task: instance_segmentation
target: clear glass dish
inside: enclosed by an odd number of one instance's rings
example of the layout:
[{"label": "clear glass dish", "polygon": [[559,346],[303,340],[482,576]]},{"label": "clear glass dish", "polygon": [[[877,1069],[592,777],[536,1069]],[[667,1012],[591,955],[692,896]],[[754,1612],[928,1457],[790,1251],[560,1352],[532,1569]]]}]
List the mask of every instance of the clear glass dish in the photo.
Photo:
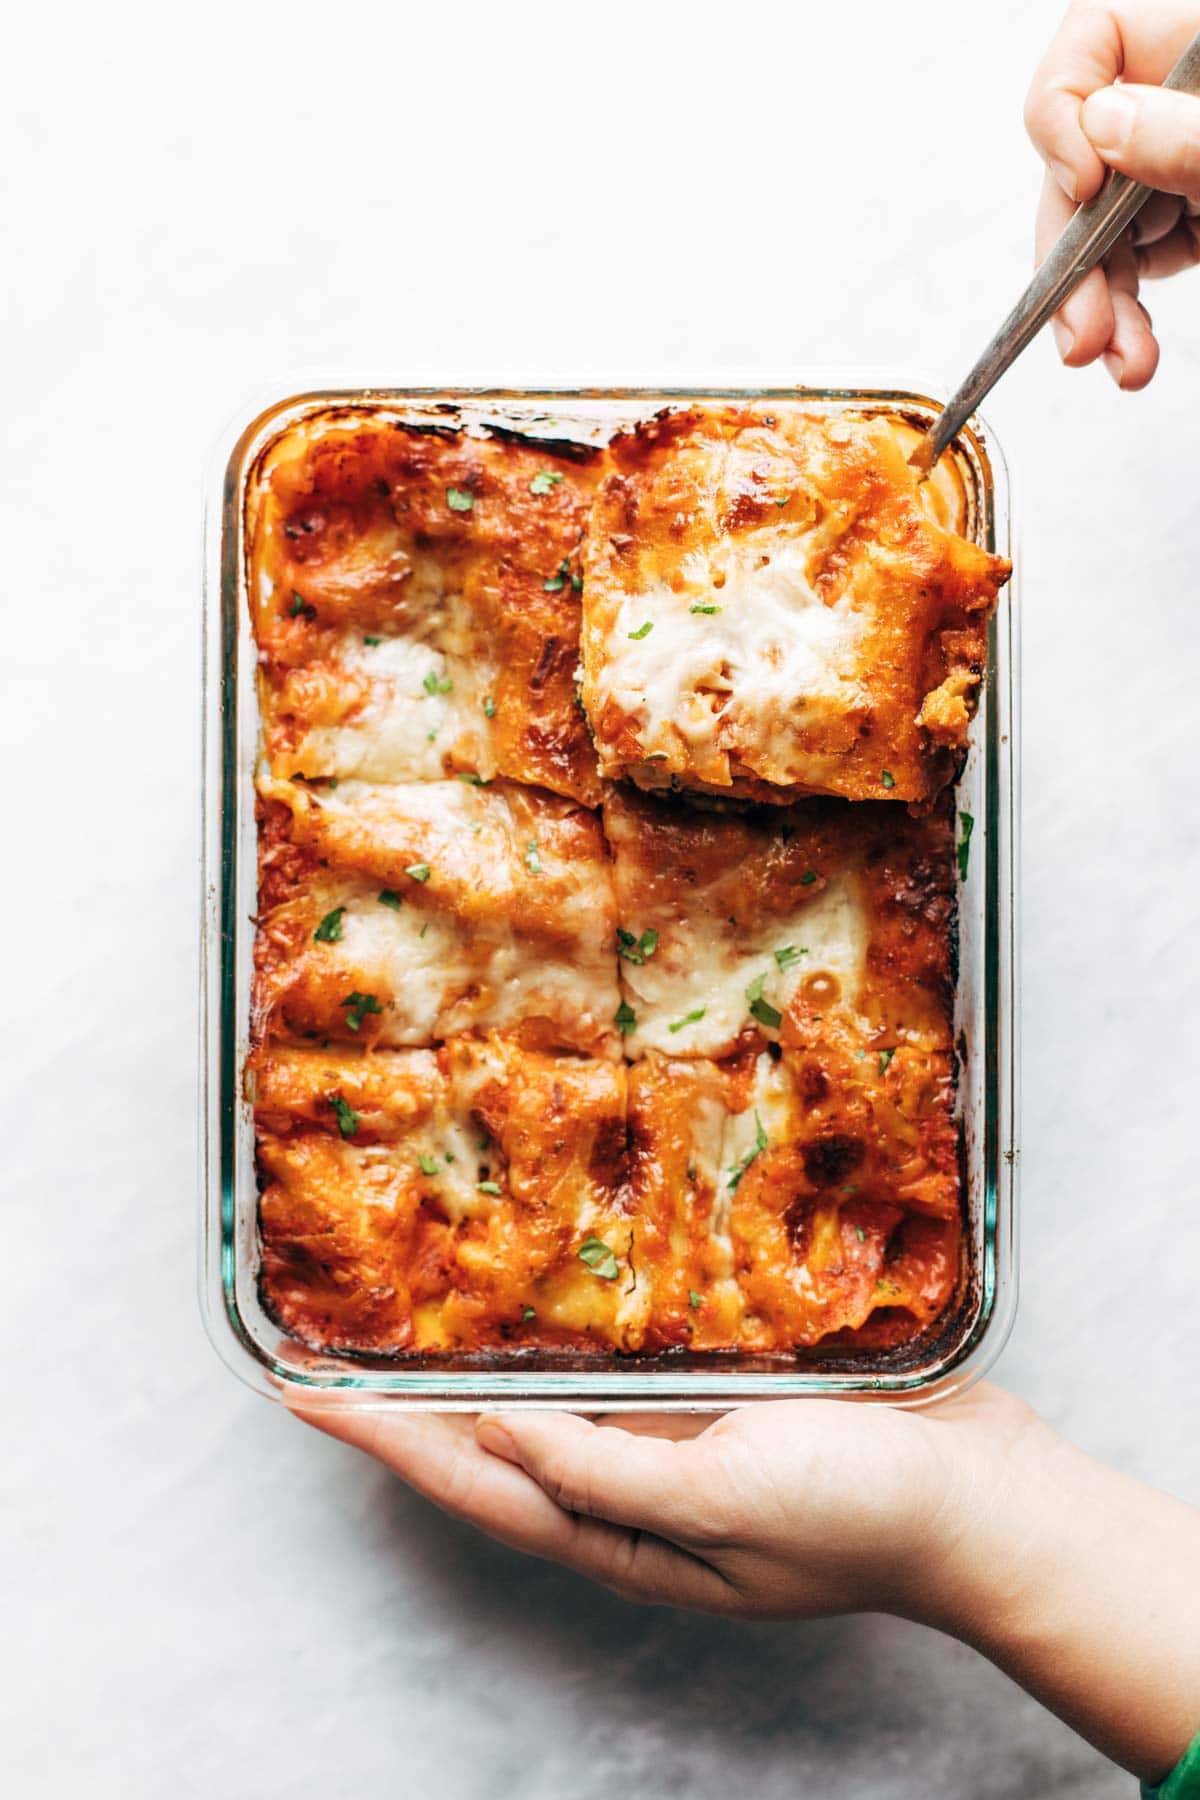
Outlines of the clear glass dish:
[{"label": "clear glass dish", "polygon": [[[988,674],[956,803],[974,819],[967,878],[960,884],[959,973],[955,1021],[965,1173],[967,1263],[958,1299],[936,1326],[909,1344],[887,1351],[808,1351],[790,1358],[711,1355],[565,1360],[530,1352],[504,1357],[406,1360],[314,1353],[282,1334],[261,1307],[257,1289],[257,1198],[252,1117],[241,1086],[248,1035],[256,882],[253,774],[259,747],[254,648],[246,599],[244,504],[247,482],[265,447],[285,428],[315,411],[363,405],[412,420],[495,425],[541,438],[603,439],[618,425],[682,400],[800,400],[813,411],[880,410],[924,425],[946,393],[938,383],[857,372],[820,372],[809,385],[587,389],[383,388],[326,384],[256,408],[226,433],[213,460],[205,523],[200,1179],[202,1309],[210,1339],[228,1367],[259,1392],[280,1398],[291,1387],[326,1403],[473,1411],[485,1406],[540,1406],[588,1410],[719,1410],[754,1400],[811,1394],[919,1405],[961,1390],[995,1361],[1011,1327],[1016,1301],[1017,1014],[1016,903],[1018,788],[1015,691],[1018,657],[1016,580],[1004,588],[990,634]],[[990,430],[976,418],[954,449],[967,499],[967,532],[990,550],[1011,555],[1010,486],[1004,457]]]}]

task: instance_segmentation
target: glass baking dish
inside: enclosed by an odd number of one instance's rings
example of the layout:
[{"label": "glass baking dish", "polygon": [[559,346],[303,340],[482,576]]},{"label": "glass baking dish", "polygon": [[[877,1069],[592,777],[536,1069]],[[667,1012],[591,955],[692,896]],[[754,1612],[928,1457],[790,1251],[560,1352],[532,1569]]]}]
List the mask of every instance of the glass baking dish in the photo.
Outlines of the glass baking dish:
[{"label": "glass baking dish", "polygon": [[[617,425],[690,400],[801,401],[813,411],[884,411],[923,427],[946,397],[939,383],[824,370],[809,385],[547,389],[315,387],[261,407],[229,429],[214,458],[205,522],[200,1180],[201,1200],[201,1304],[209,1337],[228,1366],[258,1392],[280,1398],[289,1387],[325,1403],[472,1411],[501,1404],[587,1410],[719,1410],[754,1400],[811,1394],[919,1405],[961,1390],[993,1363],[1011,1327],[1016,1301],[1017,1014],[1016,905],[1018,778],[1015,689],[1018,655],[1016,578],[1003,590],[990,633],[988,675],[956,804],[974,820],[967,875],[960,885],[959,972],[955,1021],[966,1206],[965,1267],[957,1300],[934,1328],[890,1351],[809,1350],[787,1358],[723,1354],[571,1359],[534,1352],[488,1357],[398,1359],[314,1353],[282,1334],[260,1305],[257,1284],[257,1199],[252,1118],[241,1080],[247,1048],[257,874],[253,782],[259,737],[253,642],[246,596],[245,494],[257,460],[281,431],[314,412],[362,406],[416,422],[486,426],[541,439],[604,440]],[[992,432],[976,418],[954,446],[967,506],[967,533],[993,552],[1012,554],[1007,464]]]}]

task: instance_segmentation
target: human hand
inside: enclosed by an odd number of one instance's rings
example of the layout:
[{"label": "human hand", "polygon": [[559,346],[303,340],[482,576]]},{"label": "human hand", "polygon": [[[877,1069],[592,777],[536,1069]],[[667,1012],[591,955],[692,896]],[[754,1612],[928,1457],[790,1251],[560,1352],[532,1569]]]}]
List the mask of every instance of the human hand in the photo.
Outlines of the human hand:
[{"label": "human hand", "polygon": [[1099,266],[1086,277],[1055,316],[1054,329],[1063,362],[1075,368],[1101,358],[1113,379],[1126,391],[1144,388],[1156,370],[1159,353],[1150,316],[1138,300],[1139,280],[1166,277],[1200,260],[1200,98],[1165,90],[1159,86],[1200,25],[1200,5],[1186,0],[1123,0],[1106,6],[1093,0],[1074,0],[1035,75],[1025,105],[1025,125],[1047,168],[1036,225],[1036,258],[1041,262],[1078,204],[1095,196],[1109,166],[1158,190]]},{"label": "human hand", "polygon": [[309,1422],[369,1452],[437,1504],[518,1549],[565,1564],[633,1599],[745,1616],[810,1617],[867,1608],[937,1619],[948,1602],[961,1603],[968,1588],[955,1569],[959,1544],[969,1537],[977,1550],[982,1521],[1003,1501],[1016,1443],[1053,1436],[1028,1409],[996,1388],[983,1386],[927,1415],[813,1399],[757,1405],[712,1419],[687,1415],[629,1416],[592,1423],[573,1415],[539,1412],[468,1417],[305,1410]]},{"label": "human hand", "polygon": [[329,1407],[289,1393],[288,1404],[304,1420],[374,1456],[439,1506],[518,1549],[564,1564],[636,1600],[757,1618],[813,1617],[857,1610],[886,1610],[940,1627],[974,1645],[1108,1754],[1145,1779],[1157,1779],[1178,1760],[1194,1729],[1200,1681],[1200,1636],[1193,1596],[1200,1588],[1200,1513],[1091,1461],[1005,1392],[984,1385],[922,1414],[813,1399],[755,1405],[712,1420],[687,1414],[591,1421],[569,1415],[533,1411],[474,1418]]}]

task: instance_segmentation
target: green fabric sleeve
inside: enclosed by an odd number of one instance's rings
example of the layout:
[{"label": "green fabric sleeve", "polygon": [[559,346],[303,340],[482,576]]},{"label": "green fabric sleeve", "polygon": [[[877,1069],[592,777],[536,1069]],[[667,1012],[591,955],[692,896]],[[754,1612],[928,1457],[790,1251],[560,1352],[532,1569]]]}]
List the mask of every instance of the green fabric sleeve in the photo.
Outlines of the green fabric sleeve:
[{"label": "green fabric sleeve", "polygon": [[1160,1785],[1152,1787],[1142,1783],[1140,1792],[1143,1800],[1200,1800],[1200,1735],[1198,1733],[1176,1766]]}]

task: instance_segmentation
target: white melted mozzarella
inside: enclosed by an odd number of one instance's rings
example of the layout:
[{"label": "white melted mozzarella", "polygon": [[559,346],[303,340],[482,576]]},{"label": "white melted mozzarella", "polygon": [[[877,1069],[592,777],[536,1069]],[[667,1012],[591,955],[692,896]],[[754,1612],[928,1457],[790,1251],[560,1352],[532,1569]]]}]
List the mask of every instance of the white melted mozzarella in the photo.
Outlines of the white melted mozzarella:
[{"label": "white melted mozzarella", "polygon": [[405,636],[386,638],[379,645],[367,645],[359,634],[347,634],[338,657],[348,674],[365,677],[370,685],[369,699],[359,712],[343,724],[313,726],[302,738],[296,758],[307,774],[382,781],[435,780],[444,774],[444,755],[452,750],[457,760],[489,778],[494,772],[483,700],[493,685],[489,664],[448,654],[419,639]]},{"label": "white melted mozzarella", "polygon": [[[739,1032],[751,1023],[776,1035],[751,1015],[747,991],[762,975],[761,999],[780,1013],[785,1012],[800,983],[818,972],[834,976],[840,991],[839,1006],[851,1011],[857,1008],[869,932],[868,920],[856,876],[847,874],[833,878],[817,896],[798,907],[793,914],[754,924],[752,932],[706,912],[663,924],[655,951],[641,966],[621,961],[622,988],[637,1017],[637,1029],[625,1039],[626,1054],[636,1057],[653,1048],[679,1056],[715,1057],[727,1053]],[[775,951],[794,951],[781,967]],[[639,935],[647,921],[632,921]],[[680,1023],[698,1011],[703,1016],[685,1024]]]},{"label": "white melted mozzarella", "polygon": [[[669,748],[672,728],[692,747],[713,739],[722,716],[730,723],[745,702],[746,716],[740,735],[752,746],[767,721],[787,719],[794,730],[812,703],[844,709],[860,704],[860,644],[867,622],[849,590],[830,605],[814,590],[808,575],[813,546],[808,533],[770,535],[766,552],[753,542],[719,542],[709,553],[687,555],[682,563],[683,587],[678,591],[662,585],[620,597],[615,624],[605,643],[596,682],[600,704],[611,699],[641,723],[641,740],[648,750]],[[721,606],[718,613],[691,613],[694,603]],[[643,638],[630,636],[649,620],[653,627]]]}]

